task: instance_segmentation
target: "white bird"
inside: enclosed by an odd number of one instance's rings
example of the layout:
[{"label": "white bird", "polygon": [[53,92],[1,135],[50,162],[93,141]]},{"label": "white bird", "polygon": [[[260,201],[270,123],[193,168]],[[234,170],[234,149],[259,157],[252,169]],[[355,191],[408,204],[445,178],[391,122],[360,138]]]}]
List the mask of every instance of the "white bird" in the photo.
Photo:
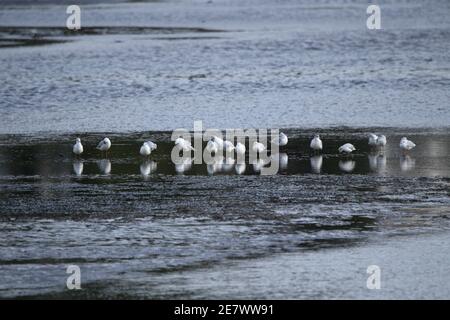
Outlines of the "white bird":
[{"label": "white bird", "polygon": [[347,143],[343,145],[337,150],[341,153],[344,153],[349,154],[357,149],[352,145],[353,144]]},{"label": "white bird", "polygon": [[226,140],[226,141],[223,142],[223,147],[228,154],[232,152],[235,148],[235,147],[231,141]]},{"label": "white bird", "polygon": [[236,153],[239,155],[244,155],[246,151],[246,149],[245,145],[239,142],[238,142],[235,147]]},{"label": "white bird", "polygon": [[82,146],[80,138],[76,138],[76,142],[73,147],[73,152],[74,154],[79,155],[83,153],[83,144]]},{"label": "white bird", "polygon": [[152,151],[157,149],[157,144],[154,143],[150,141],[146,141],[148,142],[144,142],[140,149],[140,154],[143,156],[148,156],[150,155]]},{"label": "white bird", "polygon": [[376,144],[378,147],[382,147],[386,146],[387,142],[386,136],[382,135],[381,135],[377,137]]},{"label": "white bird", "polygon": [[252,146],[252,150],[255,152],[259,153],[263,152],[266,148],[264,145],[265,144],[259,143],[261,142],[254,141]]},{"label": "white bird", "polygon": [[287,145],[288,141],[288,139],[287,135],[282,132],[279,135],[279,137],[274,137],[276,138],[272,139],[272,143],[277,144],[275,145],[283,146]]},{"label": "white bird", "polygon": [[217,143],[219,149],[222,150],[224,146],[224,142],[223,139],[220,138],[216,136],[212,136],[211,140],[215,142],[216,143]]},{"label": "white bird", "polygon": [[206,149],[209,153],[213,154],[212,153],[216,154],[218,152],[219,148],[218,144],[214,141],[213,140],[209,140],[206,146]]},{"label": "white bird", "polygon": [[175,145],[182,149],[182,150],[187,152],[188,151],[195,150],[192,146],[190,141],[186,140],[182,138],[177,138],[175,141]]},{"label": "white bird", "polygon": [[315,151],[321,151],[323,147],[322,140],[321,140],[319,135],[317,133],[311,141],[310,144],[310,148],[314,150]]},{"label": "white bird", "polygon": [[149,141],[145,142],[145,143],[150,146],[151,151],[153,151],[157,149],[157,144],[151,141]]},{"label": "white bird", "polygon": [[410,150],[417,146],[416,145],[414,142],[413,142],[409,140],[405,137],[404,136],[401,140],[399,145],[401,150],[405,152]]},{"label": "white bird", "polygon": [[356,150],[355,146],[350,143],[347,143],[339,147],[339,149],[338,149],[340,153],[351,153]]},{"label": "white bird", "polygon": [[103,151],[107,152],[110,148],[111,146],[111,142],[109,138],[105,137],[102,141],[100,141],[96,148],[99,150],[103,152]]},{"label": "white bird", "polygon": [[372,133],[370,133],[369,136],[368,141],[368,145],[372,147],[373,147],[377,146],[377,142],[378,136]]}]

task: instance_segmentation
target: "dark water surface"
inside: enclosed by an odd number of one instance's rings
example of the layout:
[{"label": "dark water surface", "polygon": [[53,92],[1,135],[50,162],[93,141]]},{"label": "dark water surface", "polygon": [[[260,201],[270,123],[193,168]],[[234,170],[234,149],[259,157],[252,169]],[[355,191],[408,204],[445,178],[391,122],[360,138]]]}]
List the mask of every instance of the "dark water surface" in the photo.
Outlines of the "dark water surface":
[{"label": "dark water surface", "polygon": [[[170,133],[110,134],[113,146],[107,160],[93,148],[102,136],[86,133],[82,137],[86,152],[80,160],[71,155],[72,135],[25,136],[9,135],[0,137],[0,230],[0,270],[2,278],[0,295],[5,297],[42,295],[52,297],[75,296],[92,298],[109,297],[232,297],[271,297],[269,281],[267,272],[261,271],[252,275],[254,281],[267,284],[256,291],[244,290],[236,295],[236,290],[216,292],[217,287],[224,286],[228,280],[208,282],[209,277],[216,278],[230,263],[239,270],[239,262],[250,266],[262,259],[272,259],[280,267],[289,262],[294,254],[314,260],[307,252],[318,252],[332,259],[340,251],[326,251],[363,245],[361,257],[371,258],[366,245],[394,238],[401,246],[403,237],[449,232],[450,136],[446,131],[405,131],[397,133],[384,129],[389,144],[383,152],[375,153],[367,148],[366,130],[346,128],[322,131],[325,148],[322,155],[310,155],[307,146],[313,131],[287,130],[291,142],[281,151],[283,162],[276,176],[262,176],[249,164],[239,176],[233,167],[218,166],[215,172],[208,171],[206,164],[187,166],[183,173],[170,162]],[[65,268],[69,263],[81,266],[86,290],[76,293],[65,291]],[[147,161],[138,155],[140,143],[148,139],[158,142],[158,148]],[[408,155],[399,153],[398,142],[405,134],[419,146]],[[345,142],[353,142],[358,150],[350,159],[337,155],[336,149]],[[282,297],[314,297],[310,291],[297,292],[298,288],[283,287],[278,294]],[[192,280],[190,276],[204,278],[196,285],[176,284],[180,277]],[[437,293],[429,289],[424,295],[436,294],[441,297],[449,292],[445,285]],[[325,276],[325,269],[307,277],[311,281]],[[394,287],[393,297],[402,297],[400,288]],[[344,272],[346,258],[336,262]],[[448,262],[448,256],[437,255]],[[360,288],[354,292],[366,292]]]}]

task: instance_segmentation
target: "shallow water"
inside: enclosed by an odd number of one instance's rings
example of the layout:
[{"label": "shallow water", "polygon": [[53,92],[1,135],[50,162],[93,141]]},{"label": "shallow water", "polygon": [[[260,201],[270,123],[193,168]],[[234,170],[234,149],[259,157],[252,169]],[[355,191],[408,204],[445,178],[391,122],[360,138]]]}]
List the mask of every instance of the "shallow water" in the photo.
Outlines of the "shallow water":
[{"label": "shallow water", "polygon": [[[214,285],[202,295],[194,287],[174,290],[169,279],[182,271],[194,276],[199,273],[207,278],[229,263],[268,258],[280,253],[292,253],[358,246],[389,237],[428,234],[449,230],[450,136],[444,132],[403,132],[399,135],[386,129],[389,144],[382,153],[375,154],[368,148],[365,130],[345,128],[345,131],[331,130],[321,132],[325,144],[320,171],[310,163],[320,155],[309,155],[307,144],[313,132],[287,130],[291,142],[280,152],[288,159],[276,176],[262,176],[249,164],[239,176],[232,167],[208,173],[206,164],[195,165],[180,173],[170,161],[171,142],[169,133],[140,133],[110,135],[113,145],[107,159],[93,149],[100,135],[87,134],[82,137],[86,152],[80,160],[71,155],[71,135],[28,136],[16,135],[2,136],[0,148],[0,186],[1,228],[0,269],[3,279],[1,291],[2,296],[33,295],[55,297],[73,294],[64,290],[65,266],[72,263],[80,266],[89,292],[78,293],[85,297],[208,297],[208,293],[214,296]],[[158,148],[147,161],[138,155],[140,142],[150,139],[158,143]],[[404,133],[419,146],[408,155],[401,155],[396,144]],[[337,155],[338,145],[352,141],[359,150],[350,158]],[[150,285],[159,289],[150,293],[139,289]],[[238,296],[251,297],[255,294],[244,290]],[[286,298],[295,293],[286,289]],[[235,294],[233,290],[219,295]],[[260,292],[262,296],[268,296],[269,292]]]},{"label": "shallow water", "polygon": [[[450,26],[448,1],[382,1],[382,31],[366,30],[366,1],[275,1],[267,0],[187,1],[97,2],[82,0],[82,31],[76,34],[65,31],[66,5],[56,5],[54,0],[22,1],[9,0],[0,2],[0,266],[0,297],[62,298],[448,298],[450,187],[450,90]],[[261,176],[257,166],[188,164],[176,167],[170,160],[170,131],[183,127],[192,131],[194,120],[203,120],[203,128],[283,128],[290,140],[278,157],[281,170],[274,176]],[[367,264],[380,264],[383,274],[383,289],[376,292],[365,289]],[[72,263],[81,267],[83,291],[66,290],[66,267]],[[389,143],[381,153],[367,148],[367,132],[385,133]],[[308,141],[318,131],[325,143],[322,155],[310,155]],[[146,160],[137,153],[142,142],[149,139],[158,143],[158,149]],[[415,141],[418,147],[406,155],[399,153],[398,142],[403,135]],[[94,146],[107,134],[114,144],[106,159]],[[337,147],[351,141],[358,149],[350,158],[337,155]],[[77,159],[70,153],[75,138],[81,137],[86,151]]]}]

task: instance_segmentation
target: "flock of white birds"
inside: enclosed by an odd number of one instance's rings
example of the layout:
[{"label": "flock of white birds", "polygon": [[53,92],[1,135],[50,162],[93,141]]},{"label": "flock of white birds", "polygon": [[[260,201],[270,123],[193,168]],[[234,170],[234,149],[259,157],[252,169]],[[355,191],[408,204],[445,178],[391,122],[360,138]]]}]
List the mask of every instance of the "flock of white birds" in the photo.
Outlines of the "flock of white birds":
[{"label": "flock of white birds", "polygon": [[[206,144],[206,150],[211,153],[217,153],[222,150],[228,153],[235,152],[242,155],[246,153],[246,146],[239,142],[235,145],[230,141],[222,139],[214,135]],[[372,133],[368,137],[368,145],[372,148],[384,148],[387,143],[387,138],[383,135],[378,136]],[[148,157],[153,151],[157,149],[157,144],[151,141],[144,142],[140,148],[140,154],[145,157]],[[175,146],[186,152],[195,150],[192,146],[190,141],[182,138],[177,138],[175,141]],[[316,134],[310,142],[310,148],[315,152],[320,152],[323,148],[323,144],[320,136]],[[417,145],[405,137],[403,137],[400,141],[399,147],[402,152],[407,152],[415,147]],[[109,138],[105,137],[97,146],[96,149],[106,153],[111,148],[112,144]],[[288,144],[288,138],[286,134],[280,132],[279,136],[272,140],[272,143],[276,144],[279,146],[284,146]],[[350,154],[357,149],[350,143],[346,143],[338,148],[338,152],[342,154]],[[80,138],[77,138],[74,146],[73,147],[73,153],[76,155],[80,155],[83,153],[84,149]],[[255,141],[252,146],[252,150],[257,153],[265,152],[266,147],[263,143]]]}]

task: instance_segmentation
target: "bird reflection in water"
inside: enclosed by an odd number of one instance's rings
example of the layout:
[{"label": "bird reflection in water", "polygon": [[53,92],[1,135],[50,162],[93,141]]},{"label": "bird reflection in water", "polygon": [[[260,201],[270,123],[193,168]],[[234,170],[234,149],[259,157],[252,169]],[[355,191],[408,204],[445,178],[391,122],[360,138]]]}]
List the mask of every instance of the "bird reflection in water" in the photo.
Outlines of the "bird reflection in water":
[{"label": "bird reflection in water", "polygon": [[103,160],[99,160],[97,163],[100,173],[104,175],[109,175],[111,171],[111,161],[108,159],[101,159]]},{"label": "bird reflection in water", "polygon": [[142,176],[144,177],[148,177],[150,174],[155,172],[157,168],[157,164],[155,161],[151,160],[149,160],[142,162],[142,164],[140,166],[140,171]]},{"label": "bird reflection in water", "polygon": [[75,160],[74,162],[73,160],[73,170],[77,176],[81,176],[83,172],[84,166],[83,161],[79,160]]}]

